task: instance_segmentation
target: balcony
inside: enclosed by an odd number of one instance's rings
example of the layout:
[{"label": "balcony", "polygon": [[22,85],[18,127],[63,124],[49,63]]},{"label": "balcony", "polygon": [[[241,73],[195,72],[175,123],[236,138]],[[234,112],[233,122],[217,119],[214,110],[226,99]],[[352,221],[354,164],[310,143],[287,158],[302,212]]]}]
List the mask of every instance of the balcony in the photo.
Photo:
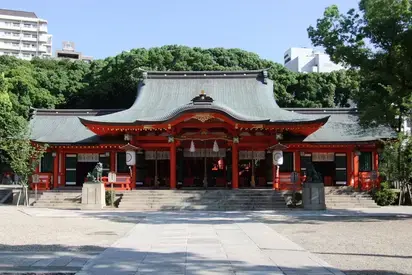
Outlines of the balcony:
[{"label": "balcony", "polygon": [[25,31],[26,32],[37,32],[37,27],[32,25],[29,26],[31,27],[23,25],[21,28],[21,30]]},{"label": "balcony", "polygon": [[46,32],[48,32],[48,28],[46,24],[42,24],[41,26],[40,24],[39,31],[40,32],[48,33]]},{"label": "balcony", "polygon": [[19,41],[21,38],[20,34],[19,36],[10,35],[2,34],[0,35],[0,39],[14,40]]},{"label": "balcony", "polygon": [[0,43],[0,47],[4,49],[13,50],[20,50],[20,45],[16,45],[3,43]]},{"label": "balcony", "polygon": [[40,35],[39,38],[39,42],[47,44],[51,44],[51,37],[50,37],[47,35]]},{"label": "balcony", "polygon": [[4,22],[0,22],[0,29],[16,30],[20,30],[21,26],[20,28],[20,24],[19,26],[15,26],[12,24],[8,25],[10,24],[5,24]]},{"label": "balcony", "polygon": [[32,42],[37,42],[37,38],[33,38],[32,36],[29,37],[21,36],[21,40],[23,41]]},{"label": "balcony", "polygon": [[36,52],[37,50],[37,48],[35,47],[22,47],[21,50],[23,51]]},{"label": "balcony", "polygon": [[51,54],[51,48],[52,47],[48,46],[41,45],[38,50],[40,53],[45,54]]}]

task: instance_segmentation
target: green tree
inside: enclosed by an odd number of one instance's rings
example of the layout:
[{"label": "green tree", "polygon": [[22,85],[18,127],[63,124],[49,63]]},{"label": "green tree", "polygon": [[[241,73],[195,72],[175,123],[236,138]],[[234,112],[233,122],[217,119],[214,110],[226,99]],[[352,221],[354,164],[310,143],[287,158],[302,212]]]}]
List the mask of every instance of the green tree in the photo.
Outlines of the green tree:
[{"label": "green tree", "polygon": [[404,134],[400,134],[399,139],[395,142],[386,142],[383,154],[383,162],[380,166],[380,172],[389,182],[394,183],[398,183],[401,189],[399,203],[400,204],[404,201],[405,197],[404,195],[407,191],[411,200],[412,200],[412,137]]},{"label": "green tree", "polygon": [[29,176],[33,173],[36,166],[44,150],[44,146],[33,146],[29,138],[28,125],[27,121],[21,116],[17,115],[13,110],[13,106],[8,93],[8,88],[9,86],[3,74],[1,74],[0,77],[0,153],[1,163],[6,164],[10,168],[18,175],[20,180],[19,183],[27,190]]},{"label": "green tree", "polygon": [[353,94],[353,90],[357,87],[356,73],[336,72],[329,74],[313,74],[309,76],[292,72],[281,65],[268,60],[262,59],[257,54],[237,49],[228,49],[218,48],[206,49],[172,45],[145,49],[141,48],[122,53],[116,56],[92,62],[90,69],[83,79],[88,84],[77,93],[71,93],[66,98],[65,107],[78,108],[128,108],[136,96],[136,87],[143,70],[169,71],[168,70],[184,71],[249,70],[268,68],[269,76],[274,82],[274,94],[280,106],[287,107],[324,107],[345,106]]},{"label": "green tree", "polygon": [[[23,130],[25,126],[25,122],[24,118],[17,116],[17,114],[13,112],[13,106],[8,91],[8,84],[3,74],[0,74],[0,144],[4,145],[11,142],[13,138],[19,134]],[[8,163],[9,157],[3,146],[0,146],[0,163],[4,164]],[[5,167],[1,167],[2,170]]]},{"label": "green tree", "polygon": [[361,112],[361,121],[370,124],[377,124],[388,123],[399,130],[403,118],[407,115],[412,106],[412,0],[360,0],[359,5],[359,11],[352,9],[345,14],[341,14],[336,4],[325,9],[323,18],[318,19],[316,27],[308,27],[308,34],[315,46],[322,46],[334,61],[359,70],[361,77],[360,89],[356,95],[355,100]]}]

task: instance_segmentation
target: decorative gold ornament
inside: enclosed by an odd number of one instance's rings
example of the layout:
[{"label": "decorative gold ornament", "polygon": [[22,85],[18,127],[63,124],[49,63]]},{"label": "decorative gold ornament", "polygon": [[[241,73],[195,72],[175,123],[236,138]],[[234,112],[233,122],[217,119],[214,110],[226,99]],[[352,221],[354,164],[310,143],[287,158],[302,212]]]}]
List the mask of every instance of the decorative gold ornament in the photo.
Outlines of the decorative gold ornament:
[{"label": "decorative gold ornament", "polygon": [[197,114],[192,117],[194,119],[201,121],[203,123],[213,118],[214,118],[214,116],[210,114],[206,113],[201,113],[203,114]]},{"label": "decorative gold ornament", "polygon": [[152,130],[153,129],[153,125],[144,125],[143,128],[145,130]]},{"label": "decorative gold ornament", "polygon": [[262,129],[264,127],[263,124],[252,124],[252,129]]}]

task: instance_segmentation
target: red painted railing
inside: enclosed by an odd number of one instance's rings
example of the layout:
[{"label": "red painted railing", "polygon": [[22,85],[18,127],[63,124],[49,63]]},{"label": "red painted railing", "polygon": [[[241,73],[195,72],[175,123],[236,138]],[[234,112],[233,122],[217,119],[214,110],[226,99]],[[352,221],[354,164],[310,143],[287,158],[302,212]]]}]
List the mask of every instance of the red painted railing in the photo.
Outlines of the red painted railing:
[{"label": "red painted railing", "polygon": [[33,182],[33,177],[32,177],[30,185],[31,190],[35,190],[37,185],[37,190],[48,190],[51,188],[52,180],[53,178],[52,173],[37,173],[33,174],[34,177],[38,176],[38,182]]},{"label": "red painted railing", "polygon": [[[127,175],[117,175],[116,178],[116,182],[113,183],[113,187],[116,190],[131,190],[131,177]],[[105,186],[105,189],[111,189],[111,187],[112,183],[109,183],[108,181],[108,177],[102,177],[102,180]]]},{"label": "red painted railing", "polygon": [[361,190],[364,191],[371,191],[371,190],[376,188],[380,188],[380,183],[379,178],[375,180],[372,180],[371,175],[373,173],[369,172],[360,172],[359,174],[359,178],[360,182],[358,184],[362,185],[361,186]]},{"label": "red painted railing", "polygon": [[[117,174],[116,177],[116,182],[113,182],[113,189],[118,190],[131,190],[131,177],[128,175]],[[106,191],[107,190],[111,189],[111,186],[112,184],[108,182],[108,177],[104,176],[106,177],[102,177],[102,182],[104,183]],[[85,183],[87,181],[86,177],[85,179]]]}]

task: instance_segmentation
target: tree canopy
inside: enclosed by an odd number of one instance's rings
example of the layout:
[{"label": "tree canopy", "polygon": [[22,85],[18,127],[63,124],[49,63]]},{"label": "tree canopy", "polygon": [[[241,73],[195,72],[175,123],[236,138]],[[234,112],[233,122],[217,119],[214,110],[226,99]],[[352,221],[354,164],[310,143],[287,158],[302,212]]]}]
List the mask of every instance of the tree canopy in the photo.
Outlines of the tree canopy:
[{"label": "tree canopy", "polygon": [[360,0],[358,10],[352,9],[345,14],[341,13],[336,5],[331,6],[326,9],[322,18],[317,21],[316,27],[308,27],[309,36],[315,46],[323,46],[334,62],[340,62],[349,67],[357,69],[361,76],[360,90],[354,97],[361,112],[361,121],[372,124],[388,123],[399,130],[402,119],[410,114],[412,107],[412,0]]},{"label": "tree canopy", "polygon": [[303,74],[291,72],[281,65],[268,60],[262,59],[256,54],[238,49],[232,49],[214,48],[210,49],[194,48],[182,46],[170,45],[147,49],[141,48],[122,53],[116,56],[94,61],[89,64],[79,61],[40,59],[35,59],[28,61],[19,60],[13,57],[5,56],[0,56],[0,71],[8,82],[8,94],[14,110],[19,116],[28,117],[30,107],[41,108],[128,108],[135,98],[137,84],[144,70],[251,70],[268,68],[269,76],[274,82],[274,94],[280,106],[285,107],[323,107],[346,106],[357,90],[359,85],[359,81],[354,72],[339,71],[331,73],[318,74],[314,73]]}]

